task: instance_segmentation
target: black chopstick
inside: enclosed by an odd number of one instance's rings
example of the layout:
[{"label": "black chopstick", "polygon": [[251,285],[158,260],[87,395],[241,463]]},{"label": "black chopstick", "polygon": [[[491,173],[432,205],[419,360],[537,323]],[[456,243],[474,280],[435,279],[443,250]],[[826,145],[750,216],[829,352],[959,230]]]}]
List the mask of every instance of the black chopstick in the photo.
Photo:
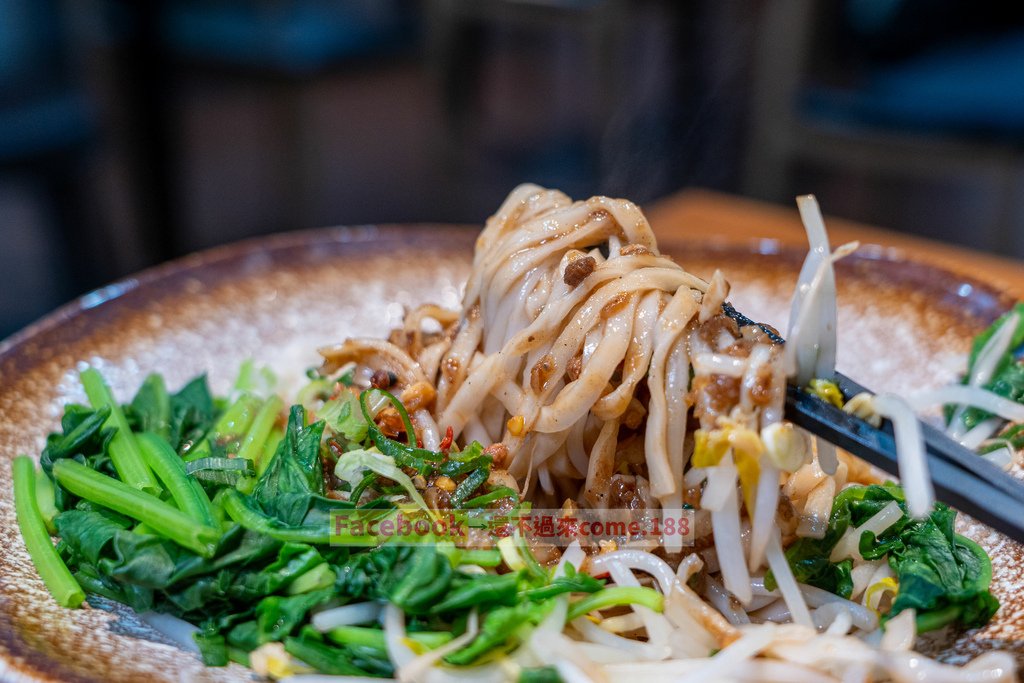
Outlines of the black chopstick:
[{"label": "black chopstick", "polygon": [[[925,439],[929,470],[937,498],[1014,539],[1024,543],[1024,485],[993,464],[957,443],[930,425],[922,422],[922,431]],[[791,422],[890,473],[899,474],[891,422],[885,420],[879,429],[798,387],[790,386],[787,391],[786,416]],[[841,375],[835,378],[846,398],[868,390]]]},{"label": "black chopstick", "polygon": [[[1024,505],[1024,484],[1004,471],[998,466],[957,442],[928,422],[921,421],[923,434],[928,452],[932,455],[939,457],[985,480]],[[850,397],[863,392],[873,393],[844,375],[837,373],[835,378],[844,396]]]}]

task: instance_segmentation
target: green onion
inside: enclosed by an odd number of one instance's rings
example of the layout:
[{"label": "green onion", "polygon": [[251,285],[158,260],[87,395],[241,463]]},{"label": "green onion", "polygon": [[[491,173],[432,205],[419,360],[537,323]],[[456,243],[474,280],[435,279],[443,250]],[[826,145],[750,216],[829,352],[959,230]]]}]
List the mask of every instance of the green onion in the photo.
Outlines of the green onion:
[{"label": "green onion", "polygon": [[280,525],[274,520],[251,509],[246,503],[241,493],[232,489],[224,489],[220,501],[227,515],[235,522],[246,529],[267,535],[279,541],[315,544],[328,544],[330,540],[330,530],[326,527],[285,527]]},{"label": "green onion", "polygon": [[170,444],[156,434],[144,433],[137,436],[141,452],[146,463],[157,476],[171,495],[178,508],[197,522],[211,527],[215,526],[211,503],[202,486],[187,474],[185,464]]},{"label": "green onion", "polygon": [[518,493],[512,488],[505,486],[500,486],[489,492],[464,501],[462,508],[470,508],[481,507],[492,502],[506,498],[511,498],[518,502]]},{"label": "green onion", "polygon": [[[386,652],[386,645],[384,632],[376,628],[353,626],[343,626],[334,628],[326,632],[326,636],[337,644],[351,646],[364,647]],[[453,635],[448,632],[421,631],[423,632],[407,632],[407,637],[429,649],[435,649],[452,640]]]},{"label": "green onion", "polygon": [[283,402],[276,396],[272,396],[263,405],[256,414],[246,434],[238,451],[238,457],[247,459],[252,461],[256,467],[257,473],[262,474],[270,460],[262,458],[265,444],[283,408]]},{"label": "green onion", "polygon": [[78,607],[85,600],[85,594],[54,547],[37,504],[36,491],[36,474],[34,462],[26,456],[17,456],[12,463],[16,516],[24,542],[33,563],[52,596],[63,607]]},{"label": "green onion", "polygon": [[594,611],[622,605],[639,605],[647,607],[657,612],[662,612],[664,603],[664,596],[659,592],[653,589],[644,587],[616,586],[592,594],[578,601],[571,603],[568,613],[567,620],[572,620]]},{"label": "green onion", "polygon": [[146,465],[120,405],[116,401],[100,373],[93,367],[80,372],[80,379],[91,404],[94,409],[108,408],[110,412],[104,426],[116,428],[116,432],[109,445],[109,453],[114,466],[121,480],[128,486],[155,494],[160,492],[159,486],[152,473]]},{"label": "green onion", "polygon": [[380,475],[371,471],[365,475],[362,479],[350,493],[349,497],[349,501],[357,505],[363,493]]},{"label": "green onion", "polygon": [[[402,444],[385,436],[375,424],[367,403],[371,389],[361,392],[359,399],[360,407],[367,423],[367,433],[379,450],[384,454],[392,458],[399,467],[413,467],[421,474],[426,474],[433,468],[433,464],[443,459],[443,454],[425,449],[416,447],[415,435],[414,431],[409,434],[409,445]],[[413,429],[407,413],[399,400],[390,393],[380,390],[374,390],[383,395],[398,411],[407,430]]]},{"label": "green onion", "polygon": [[104,506],[143,523],[166,538],[207,558],[213,556],[220,533],[217,529],[197,522],[187,514],[154,496],[140,491],[122,482],[95,471],[73,460],[64,459],[54,464],[53,473],[59,483],[74,494],[96,504]]},{"label": "green onion", "polygon": [[461,507],[464,500],[484,483],[489,478],[489,467],[482,467],[471,472],[464,480],[459,483],[451,497],[450,502],[453,507]]},{"label": "green onion", "polygon": [[484,549],[458,549],[455,554],[456,564],[462,565],[469,564],[485,567],[497,567],[502,563],[501,551]]}]

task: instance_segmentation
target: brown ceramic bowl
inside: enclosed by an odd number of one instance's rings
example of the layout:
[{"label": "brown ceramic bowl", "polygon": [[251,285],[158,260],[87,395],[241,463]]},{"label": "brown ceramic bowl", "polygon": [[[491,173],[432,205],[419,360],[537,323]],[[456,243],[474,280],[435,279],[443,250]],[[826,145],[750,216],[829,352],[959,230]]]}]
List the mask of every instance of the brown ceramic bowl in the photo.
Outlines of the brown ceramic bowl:
[{"label": "brown ceramic bowl", "polygon": [[[63,402],[84,399],[76,373],[85,362],[101,368],[119,396],[128,397],[150,370],[162,372],[172,387],[200,372],[208,372],[214,390],[226,390],[240,362],[248,357],[273,366],[286,385],[301,383],[304,369],[317,363],[316,347],[353,335],[383,335],[400,320],[404,306],[431,301],[454,307],[469,268],[475,230],[450,226],[420,225],[328,229],[248,241],[181,259],[104,288],[62,308],[0,345],[0,643],[0,680],[105,681],[249,680],[244,668],[208,669],[136,619],[130,610],[96,600],[90,609],[61,610],[50,598],[28,559],[15,523],[10,476],[10,458],[19,453],[38,454],[47,432],[58,426]],[[868,248],[840,265],[840,369],[877,390],[901,391],[949,382],[962,371],[970,338],[1013,302],[988,286],[923,265],[886,259],[884,252]],[[720,267],[733,284],[733,301],[742,312],[784,329],[788,301],[803,255],[761,242],[726,248],[668,241],[660,246],[688,268],[706,277]],[[1024,599],[1018,593],[1022,548],[980,525],[965,522],[963,531],[980,542],[994,557],[994,587],[1003,605],[992,625],[925,645],[946,660],[960,661],[993,646],[1024,653]]]}]

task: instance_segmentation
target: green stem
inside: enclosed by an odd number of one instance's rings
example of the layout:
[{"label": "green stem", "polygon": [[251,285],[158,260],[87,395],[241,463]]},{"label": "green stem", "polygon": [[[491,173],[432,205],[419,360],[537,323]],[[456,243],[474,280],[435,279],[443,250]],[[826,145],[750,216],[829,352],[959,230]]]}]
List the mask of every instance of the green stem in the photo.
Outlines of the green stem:
[{"label": "green stem", "polygon": [[74,460],[63,459],[54,464],[53,473],[58,482],[74,494],[89,501],[109,508],[143,523],[166,538],[207,558],[213,556],[220,533],[216,528],[202,524],[197,524],[190,516],[156,497],[137,490],[117,480],[90,469]]},{"label": "green stem", "polygon": [[333,585],[337,577],[335,570],[327,563],[325,562],[318,565],[296,578],[293,582],[289,584],[286,590],[286,594],[291,595],[296,595],[309,592],[315,590],[326,588]]},{"label": "green stem", "polygon": [[950,605],[944,608],[923,613],[917,616],[915,620],[915,627],[918,633],[922,633],[941,628],[957,620],[960,616],[962,612],[962,606],[958,605]]},{"label": "green stem", "polygon": [[52,542],[37,504],[35,475],[35,463],[28,456],[17,456],[12,463],[16,517],[27,550],[40,576],[57,603],[63,607],[78,607],[85,600],[85,594],[57,552]]},{"label": "green stem", "polygon": [[280,398],[272,395],[263,405],[256,414],[246,434],[238,451],[238,457],[250,459],[254,464],[258,474],[262,474],[268,461],[262,458],[264,446],[284,406]]},{"label": "green stem", "polygon": [[160,491],[158,483],[145,463],[122,410],[100,373],[95,368],[88,368],[80,373],[80,379],[91,404],[94,409],[109,408],[110,414],[103,426],[117,430],[109,445],[109,453],[114,466],[122,481],[133,488],[156,494]]},{"label": "green stem", "polygon": [[35,485],[37,506],[43,519],[48,532],[52,535],[56,534],[56,529],[54,520],[59,512],[56,507],[55,498],[55,493],[52,482],[46,474],[37,470],[35,477]]},{"label": "green stem", "polygon": [[259,458],[259,463],[265,463],[262,468],[265,470],[266,466],[275,453],[279,445],[285,434],[284,430],[275,426],[270,433],[264,445],[263,450]]},{"label": "green stem", "polygon": [[617,586],[602,590],[570,604],[567,620],[570,621],[596,610],[627,604],[645,606],[659,613],[663,610],[664,599],[661,593],[653,589],[644,587]]},{"label": "green stem", "polygon": [[463,549],[458,551],[456,556],[458,565],[469,564],[477,565],[483,567],[496,567],[500,565],[502,561],[500,551],[485,549]]},{"label": "green stem", "polygon": [[137,437],[144,460],[170,493],[178,508],[200,524],[215,527],[211,503],[203,488],[195,479],[188,476],[184,463],[170,444],[155,434],[145,433]]},{"label": "green stem", "polygon": [[[386,652],[386,645],[384,632],[376,628],[353,626],[342,626],[329,630],[325,635],[331,640],[338,644],[343,645],[364,647]],[[408,638],[421,644],[428,649],[434,649],[450,641],[453,637],[451,633],[445,632],[421,631],[423,632],[407,632]]]},{"label": "green stem", "polygon": [[241,493],[233,489],[225,489],[218,496],[225,512],[232,521],[249,530],[264,534],[279,541],[315,544],[328,544],[330,540],[329,528],[323,527],[285,527],[277,524],[269,518],[251,509],[244,501]]},{"label": "green stem", "polygon": [[262,403],[259,399],[251,395],[245,394],[231,404],[214,424],[209,433],[194,446],[184,457],[185,462],[191,462],[212,455],[211,441],[224,439],[233,440],[241,440],[251,424]]}]

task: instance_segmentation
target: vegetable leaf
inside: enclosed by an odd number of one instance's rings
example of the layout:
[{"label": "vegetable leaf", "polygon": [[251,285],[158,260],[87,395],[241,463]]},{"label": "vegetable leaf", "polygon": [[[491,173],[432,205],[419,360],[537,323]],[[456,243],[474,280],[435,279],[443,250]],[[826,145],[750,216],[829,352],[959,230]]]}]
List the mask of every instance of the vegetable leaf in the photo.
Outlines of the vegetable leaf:
[{"label": "vegetable leaf", "polygon": [[292,527],[301,524],[310,508],[314,496],[322,496],[324,489],[324,478],[319,456],[320,442],[325,423],[321,421],[304,427],[305,411],[301,406],[292,406],[285,435],[266,470],[257,483],[252,496],[265,513]]}]

